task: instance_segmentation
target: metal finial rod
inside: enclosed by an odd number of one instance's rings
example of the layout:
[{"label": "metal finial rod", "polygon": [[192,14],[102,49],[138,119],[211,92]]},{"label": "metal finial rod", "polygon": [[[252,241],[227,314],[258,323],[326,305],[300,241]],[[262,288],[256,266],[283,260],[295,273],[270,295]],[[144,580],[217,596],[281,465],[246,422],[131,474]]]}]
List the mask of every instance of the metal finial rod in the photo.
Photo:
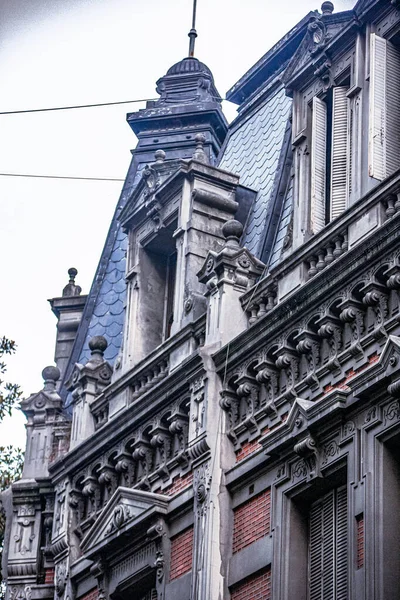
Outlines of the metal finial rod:
[{"label": "metal finial rod", "polygon": [[197,36],[196,27],[195,29],[196,22],[196,18],[197,0],[193,0],[193,7],[192,22],[192,26],[190,31],[188,35],[190,39],[189,44],[189,57],[194,57],[195,40]]}]

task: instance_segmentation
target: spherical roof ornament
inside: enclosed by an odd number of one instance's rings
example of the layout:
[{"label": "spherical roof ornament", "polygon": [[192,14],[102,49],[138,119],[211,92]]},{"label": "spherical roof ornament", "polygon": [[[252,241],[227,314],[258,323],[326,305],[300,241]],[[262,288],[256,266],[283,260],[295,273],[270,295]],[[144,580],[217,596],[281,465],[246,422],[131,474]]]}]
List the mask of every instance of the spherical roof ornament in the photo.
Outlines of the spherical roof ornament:
[{"label": "spherical roof ornament", "polygon": [[56,383],[60,378],[61,374],[59,368],[56,366],[48,366],[43,369],[42,373],[42,377],[44,381],[44,391],[54,391],[56,387]]},{"label": "spherical roof ornament", "polygon": [[334,5],[331,1],[327,0],[322,3],[321,8],[322,15],[330,15],[333,13],[334,9]]},{"label": "spherical roof ornament", "polygon": [[78,273],[78,269],[72,267],[72,268],[68,269],[69,280],[68,284],[64,287],[63,292],[63,297],[67,296],[78,296],[81,294],[82,288],[78,285],[75,284],[75,279]]},{"label": "spherical roof ornament", "polygon": [[101,336],[95,336],[91,338],[88,344],[91,351],[91,360],[99,361],[103,361],[104,353],[108,346],[108,342],[104,337],[100,335]]},{"label": "spherical roof ornament", "polygon": [[156,162],[157,163],[159,164],[164,162],[166,157],[166,152],[161,149],[157,149],[154,155]]},{"label": "spherical roof ornament", "polygon": [[243,233],[243,225],[239,221],[234,219],[229,219],[231,220],[226,221],[222,228],[222,233],[226,240],[226,245],[238,247],[239,245],[240,239]]}]

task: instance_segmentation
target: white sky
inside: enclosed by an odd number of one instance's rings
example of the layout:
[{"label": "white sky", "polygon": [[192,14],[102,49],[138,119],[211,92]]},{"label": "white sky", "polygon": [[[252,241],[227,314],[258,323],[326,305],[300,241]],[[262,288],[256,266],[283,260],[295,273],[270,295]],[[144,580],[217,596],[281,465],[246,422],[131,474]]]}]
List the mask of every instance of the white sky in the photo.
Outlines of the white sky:
[{"label": "white sky", "polygon": [[[155,82],[171,65],[186,56],[193,0],[0,0],[1,17],[0,26],[0,111],[125,100],[155,97]],[[0,333],[17,341],[18,353],[8,360],[7,379],[21,384],[25,396],[42,388],[41,370],[53,362],[56,320],[46,300],[60,294],[67,281],[67,271],[72,265],[79,270],[77,281],[87,294],[99,259],[108,227],[122,184],[117,182],[92,182],[6,177],[0,175],[0,258],[1,262]],[[125,114],[145,106],[135,104],[121,106],[21,115],[0,116],[0,173],[36,174],[124,178],[130,161],[130,149],[136,145],[135,137],[125,121]],[[222,95],[279,39],[309,11],[321,6],[314,0],[198,0],[196,56],[212,69],[218,90]],[[0,445],[7,443],[24,444],[24,418],[18,413],[0,426]],[[354,5],[354,0],[335,0],[335,11],[346,10]],[[226,114],[231,120],[236,112],[233,106],[225,103]]]}]

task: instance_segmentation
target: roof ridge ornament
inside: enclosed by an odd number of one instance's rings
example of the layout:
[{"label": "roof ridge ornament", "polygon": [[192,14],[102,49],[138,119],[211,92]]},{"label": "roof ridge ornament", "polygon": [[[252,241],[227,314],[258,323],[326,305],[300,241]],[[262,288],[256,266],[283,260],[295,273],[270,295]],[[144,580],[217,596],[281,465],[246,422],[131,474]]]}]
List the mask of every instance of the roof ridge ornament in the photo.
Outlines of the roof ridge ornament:
[{"label": "roof ridge ornament", "polygon": [[194,160],[205,164],[209,164],[209,161],[204,149],[204,145],[206,141],[206,137],[203,133],[199,133],[195,135],[196,148],[192,156],[193,161]]},{"label": "roof ridge ornament", "polygon": [[68,271],[69,279],[69,283],[64,287],[62,295],[63,297],[68,296],[78,296],[80,295],[82,290],[81,286],[75,284],[75,279],[78,272],[76,268],[69,268]]},{"label": "roof ridge ornament", "polygon": [[197,37],[197,32],[195,27],[196,23],[196,18],[197,0],[193,0],[192,26],[190,31],[188,35],[190,39],[189,44],[189,51],[188,56],[190,57],[194,57],[195,41]]}]

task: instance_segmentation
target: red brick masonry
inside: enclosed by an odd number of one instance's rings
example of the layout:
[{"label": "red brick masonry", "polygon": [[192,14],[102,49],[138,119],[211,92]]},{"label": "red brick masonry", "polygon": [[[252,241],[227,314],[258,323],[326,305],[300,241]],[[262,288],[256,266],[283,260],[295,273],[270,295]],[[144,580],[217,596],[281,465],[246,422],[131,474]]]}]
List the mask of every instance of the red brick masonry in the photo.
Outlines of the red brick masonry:
[{"label": "red brick masonry", "polygon": [[269,487],[268,489],[253,497],[243,504],[238,507],[234,510],[233,549],[233,553],[235,553],[268,534],[270,530],[271,510],[271,491]]},{"label": "red brick masonry", "polygon": [[233,587],[231,595],[231,600],[271,600],[271,569],[269,567],[257,573],[248,577],[237,585]]},{"label": "red brick masonry", "polygon": [[45,584],[54,584],[54,579],[55,569],[53,568],[48,568],[46,569],[45,570]]},{"label": "red brick masonry", "polygon": [[192,569],[193,543],[193,527],[192,526],[171,539],[171,557],[170,576],[170,580],[177,579]]},{"label": "red brick masonry", "polygon": [[364,564],[364,517],[362,513],[356,517],[357,527],[356,533],[357,537],[356,544],[357,558],[356,563],[357,561],[357,569],[363,568]]},{"label": "red brick masonry", "polygon": [[96,600],[96,599],[98,595],[98,590],[99,589],[95,588],[91,590],[84,595],[79,598],[78,600]]}]

